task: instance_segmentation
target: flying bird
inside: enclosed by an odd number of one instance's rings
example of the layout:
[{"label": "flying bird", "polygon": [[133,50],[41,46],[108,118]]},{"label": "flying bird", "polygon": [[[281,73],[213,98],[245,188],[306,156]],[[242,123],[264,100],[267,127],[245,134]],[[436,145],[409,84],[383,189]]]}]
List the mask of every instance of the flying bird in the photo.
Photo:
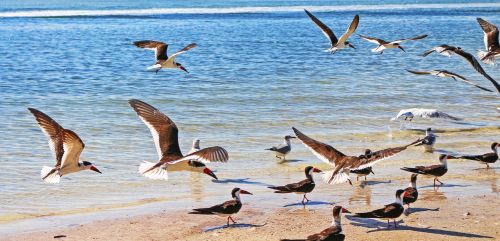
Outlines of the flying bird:
[{"label": "flying bird", "polygon": [[377,47],[371,50],[373,52],[380,52],[381,55],[385,49],[398,48],[402,50],[404,52],[406,52],[402,46],[400,44],[406,41],[413,40],[419,40],[424,38],[428,36],[429,35],[422,35],[411,38],[397,40],[390,42],[384,41],[384,40],[372,37],[364,36],[365,35],[360,35],[358,36],[369,42],[377,44]]},{"label": "flying bird", "polygon": [[284,160],[286,155],[291,152],[291,139],[297,137],[290,136],[288,135],[284,137],[284,142],[281,144],[277,146],[274,146],[264,150],[269,150],[275,152],[277,158]]},{"label": "flying bird", "polygon": [[341,220],[341,213],[352,213],[341,206],[333,206],[333,219],[330,227],[325,229],[319,233],[308,236],[306,239],[282,239],[281,241],[345,241],[345,236],[342,231]]},{"label": "flying bird", "polygon": [[[288,184],[284,186],[272,186],[268,187],[268,188],[276,190],[275,193],[292,193],[303,194],[303,198],[302,203],[305,206],[307,202],[311,201],[306,197],[307,193],[308,193],[312,192],[315,187],[315,183],[313,177],[313,172],[318,173],[322,171],[318,169],[311,166],[307,166],[304,171],[305,171],[306,179],[296,183]],[[306,200],[306,202],[303,201]]]},{"label": "flying bird", "polygon": [[80,161],[80,155],[85,146],[83,142],[76,133],[68,129],[65,129],[49,116],[39,110],[32,108],[27,109],[33,114],[41,129],[48,138],[49,146],[55,158],[56,163],[54,167],[44,166],[41,171],[41,177],[44,182],[51,183],[59,183],[62,176],[68,174],[85,170],[89,170],[101,173],[93,164],[87,161]]},{"label": "flying bird", "polygon": [[188,72],[186,68],[181,64],[175,61],[176,57],[181,54],[186,52],[191,49],[197,46],[195,42],[188,45],[182,49],[173,54],[169,57],[167,54],[168,44],[159,41],[149,40],[143,40],[134,42],[134,45],[138,47],[155,51],[155,57],[156,61],[155,65],[148,67],[148,70],[155,70],[156,74],[161,68],[170,68],[179,69]]},{"label": "flying bird", "polygon": [[477,18],[477,20],[484,33],[484,42],[487,52],[482,51],[478,49],[478,53],[480,60],[487,64],[491,64],[494,65],[496,60],[500,55],[499,34],[498,28],[494,25],[488,22],[481,18]]},{"label": "flying bird", "polygon": [[454,53],[460,56],[468,62],[476,71],[482,75],[492,83],[500,94],[500,84],[485,72],[481,65],[473,55],[467,52],[466,52],[460,48],[457,48],[453,50]]},{"label": "flying bird", "polygon": [[441,154],[439,158],[440,164],[428,166],[417,166],[413,168],[409,167],[404,167],[400,169],[402,170],[423,175],[430,176],[434,177],[434,187],[436,187],[436,181],[440,183],[441,184],[443,184],[438,178],[442,176],[447,173],[448,170],[447,165],[447,160],[453,158],[453,157],[449,155]]},{"label": "flying bird", "polygon": [[330,43],[330,48],[326,50],[333,54],[337,52],[337,51],[346,47],[355,48],[351,43],[347,41],[349,37],[353,34],[357,27],[359,23],[359,16],[355,14],[355,16],[346,32],[338,40],[337,38],[331,29],[312,14],[308,10],[304,9],[306,13],[314,23],[318,26],[325,36],[329,39]]},{"label": "flying bird", "polygon": [[500,143],[495,142],[491,144],[491,149],[493,152],[480,155],[468,155],[453,157],[455,159],[464,159],[476,161],[486,165],[488,169],[490,167],[489,164],[493,164],[494,163],[499,159]]},{"label": "flying bird", "polygon": [[175,123],[167,116],[152,106],[139,100],[131,99],[129,103],[139,116],[140,118],[150,130],[155,144],[159,159],[158,163],[153,163],[145,161],[139,166],[139,170],[140,174],[151,179],[168,180],[168,171],[189,171],[203,173],[217,179],[217,176],[203,163],[220,162],[227,162],[229,157],[227,152],[224,148],[217,146],[205,148],[184,156],[180,149],[178,139],[178,129]]},{"label": "flying bird", "polygon": [[236,223],[232,217],[232,215],[238,213],[242,206],[241,200],[240,198],[240,194],[245,194],[252,195],[252,193],[242,189],[238,188],[234,188],[231,193],[233,199],[225,202],[224,203],[207,208],[197,208],[192,210],[194,211],[187,213],[190,214],[213,215],[217,215],[223,217],[227,217],[227,226],[229,226],[230,219],[234,224]]},{"label": "flying bird", "polygon": [[460,118],[455,117],[443,112],[439,111],[436,109],[413,108],[408,108],[410,109],[403,109],[398,113],[396,117],[392,118],[391,121],[393,121],[404,118],[405,121],[411,121],[416,117],[428,119],[435,118],[445,119],[457,121],[463,120]]},{"label": "flying bird", "polygon": [[426,136],[423,138],[421,142],[415,145],[416,146],[423,146],[425,151],[428,152],[432,152],[433,150],[434,145],[436,142],[438,136],[434,134],[431,128],[427,128],[426,132]]},{"label": "flying bird", "polygon": [[404,146],[389,148],[374,152],[371,152],[371,155],[367,157],[365,155],[357,156],[350,156],[346,155],[329,145],[310,138],[295,128],[291,127],[300,141],[318,158],[328,164],[332,165],[334,169],[325,173],[323,180],[329,184],[339,184],[347,181],[352,185],[349,175],[351,170],[362,169],[374,165],[380,161],[390,158],[405,150],[410,146],[415,144],[420,141],[420,139],[414,142]]},{"label": "flying bird", "polygon": [[200,150],[201,150],[200,145],[200,140],[198,139],[194,139],[192,145],[192,146],[189,152],[187,153],[190,154],[196,152]]},{"label": "flying bird", "polygon": [[431,75],[439,77],[447,78],[451,78],[456,81],[460,80],[461,81],[476,87],[483,90],[490,92],[494,92],[492,90],[488,89],[477,84],[471,81],[460,75],[450,72],[446,70],[436,70],[426,71],[406,70],[409,72],[418,75]]},{"label": "flying bird", "polygon": [[454,50],[461,47],[456,47],[444,44],[437,46],[423,53],[421,56],[425,57],[430,54],[434,52],[435,52],[442,55],[450,57],[455,53]]},{"label": "flying bird", "polygon": [[352,217],[367,218],[372,218],[383,219],[387,220],[388,228],[390,225],[388,221],[392,219],[394,222],[394,227],[397,228],[396,221],[395,219],[401,216],[401,215],[404,211],[403,203],[401,195],[406,191],[400,189],[396,191],[396,201],[393,203],[384,206],[384,208],[377,209],[370,212],[362,213],[357,213]]}]

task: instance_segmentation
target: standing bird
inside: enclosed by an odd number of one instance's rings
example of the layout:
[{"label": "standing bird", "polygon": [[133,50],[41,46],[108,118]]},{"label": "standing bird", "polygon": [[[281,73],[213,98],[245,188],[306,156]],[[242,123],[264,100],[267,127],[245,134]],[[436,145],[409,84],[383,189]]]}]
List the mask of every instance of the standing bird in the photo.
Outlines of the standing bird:
[{"label": "standing bird", "polygon": [[482,51],[478,50],[478,55],[481,61],[485,63],[494,65],[496,61],[496,58],[500,57],[499,33],[498,28],[494,25],[486,21],[481,18],[477,18],[477,20],[484,33],[484,42],[487,52]]},{"label": "standing bird", "polygon": [[476,87],[483,90],[490,92],[494,92],[492,90],[488,89],[477,84],[471,81],[460,75],[450,72],[446,70],[439,70],[423,71],[407,70],[408,72],[419,75],[431,75],[439,77],[447,78],[451,78],[456,81],[458,82],[458,79],[466,83]]},{"label": "standing bird", "polygon": [[433,150],[434,145],[436,142],[438,136],[434,134],[431,128],[427,128],[426,132],[426,136],[423,138],[421,142],[415,145],[416,146],[423,146],[425,152],[432,152]]},{"label": "standing bird", "polygon": [[442,55],[450,57],[454,54],[454,50],[461,47],[456,47],[444,44],[437,46],[423,53],[421,56],[425,57],[430,54],[434,52],[435,52]]},{"label": "standing bird", "polygon": [[175,61],[176,57],[181,54],[197,46],[195,43],[191,43],[182,49],[173,54],[169,57],[167,54],[168,45],[164,43],[159,41],[149,40],[144,40],[142,41],[138,41],[134,42],[134,45],[140,48],[148,49],[156,51],[155,52],[156,61],[155,65],[148,67],[148,70],[155,70],[156,74],[161,68],[169,68],[180,69],[186,72],[188,72],[186,68],[181,64]]},{"label": "standing bird", "polygon": [[412,121],[414,117],[417,117],[427,119],[435,119],[433,118],[446,119],[455,121],[459,121],[463,119],[459,118],[450,115],[444,112],[440,111],[436,109],[413,108],[408,108],[410,109],[404,109],[400,110],[396,117],[392,118],[391,121],[396,121],[394,120],[402,119],[405,121]]},{"label": "standing bird", "polygon": [[341,213],[352,213],[341,206],[333,206],[333,219],[330,227],[325,229],[319,233],[308,236],[307,239],[282,239],[281,241],[345,241],[345,236],[343,233],[341,223]]},{"label": "standing bird", "polygon": [[436,187],[436,181],[440,183],[442,185],[443,183],[437,179],[447,173],[448,170],[447,165],[447,160],[452,158],[452,156],[443,154],[441,154],[439,158],[440,164],[428,166],[417,166],[413,168],[409,167],[404,167],[400,169],[406,171],[410,172],[434,177],[434,187]]},{"label": "standing bird", "polygon": [[359,35],[361,38],[369,42],[374,43],[378,45],[378,46],[370,51],[375,52],[380,52],[381,55],[385,49],[398,48],[402,50],[404,52],[406,52],[400,44],[406,41],[413,40],[419,40],[424,38],[428,36],[429,35],[422,35],[411,38],[397,40],[390,42],[385,41],[381,39],[366,36],[360,35]]},{"label": "standing bird", "polygon": [[287,136],[284,137],[284,142],[281,144],[277,146],[274,146],[264,150],[269,150],[275,152],[277,158],[284,160],[286,155],[291,152],[291,139],[297,137],[287,135]]},{"label": "standing bird", "polygon": [[158,163],[153,163],[144,161],[139,167],[140,174],[151,179],[168,180],[168,171],[188,171],[204,173],[216,179],[216,175],[203,163],[218,162],[228,162],[228,153],[224,148],[217,146],[205,148],[185,156],[181,153],[178,140],[178,129],[175,123],[167,116],[152,106],[139,100],[133,99],[128,101],[129,103],[149,129],[153,137],[159,159]]},{"label": "standing bird", "polygon": [[362,169],[350,170],[350,173],[356,174],[356,180],[359,181],[359,177],[364,177],[365,181],[367,180],[366,177],[366,176],[370,174],[374,174],[373,169],[372,171],[372,166],[370,166]]},{"label": "standing bird", "polygon": [[386,219],[389,227],[390,223],[389,222],[390,219],[392,219],[394,223],[394,227],[397,228],[396,220],[395,219],[401,216],[401,215],[404,211],[403,202],[401,196],[405,191],[400,189],[396,191],[396,201],[393,203],[387,205],[386,204],[384,208],[377,209],[370,212],[362,213],[357,213],[353,216],[355,217],[364,218],[371,218]]},{"label": "standing bird", "polygon": [[33,108],[27,108],[33,114],[41,129],[49,139],[49,146],[56,160],[55,166],[53,167],[44,166],[41,171],[41,177],[44,182],[51,183],[59,183],[62,176],[68,174],[85,170],[89,170],[101,173],[93,164],[87,161],[80,161],[80,155],[83,150],[85,145],[75,132],[68,129],[65,129],[49,116],[42,112]]},{"label": "standing bird", "polygon": [[347,46],[351,48],[355,48],[351,43],[347,41],[349,37],[353,34],[357,27],[359,23],[359,16],[355,14],[355,16],[346,32],[338,40],[337,38],[331,29],[312,14],[305,9],[304,10],[311,20],[318,26],[325,36],[329,39],[330,43],[330,48],[326,50],[333,54],[339,50],[344,48]]},{"label": "standing bird", "polygon": [[492,164],[496,162],[499,158],[499,153],[500,143],[495,142],[491,144],[492,153],[488,153],[480,155],[470,155],[454,157],[452,158],[459,159],[464,159],[477,161],[481,163],[486,164],[487,168],[490,168],[489,164]]},{"label": "standing bird", "polygon": [[218,205],[213,206],[208,208],[201,208],[193,209],[193,211],[188,213],[189,214],[215,215],[223,217],[227,217],[227,226],[229,226],[230,219],[234,224],[236,223],[232,217],[232,215],[238,213],[242,206],[241,200],[240,198],[240,194],[246,194],[253,195],[253,194],[245,190],[238,188],[234,188],[231,193],[233,200],[230,200]]},{"label": "standing bird", "polygon": [[380,161],[390,158],[405,150],[410,146],[415,144],[420,141],[420,139],[407,145],[393,148],[389,148],[374,152],[373,151],[369,157],[362,156],[350,156],[346,155],[329,145],[310,138],[292,126],[292,128],[299,140],[318,158],[328,164],[332,165],[334,169],[325,173],[323,180],[329,184],[337,184],[347,182],[347,181],[352,185],[349,175],[351,169],[362,169],[374,165]]},{"label": "standing bird", "polygon": [[418,198],[418,191],[416,185],[417,178],[418,174],[412,174],[411,176],[411,180],[408,187],[405,190],[404,188],[403,200],[403,204],[406,204],[408,207],[408,211],[410,207],[410,204],[415,202]]},{"label": "standing bird", "polygon": [[[292,193],[303,194],[302,204],[305,206],[307,202],[311,200],[307,199],[306,194],[312,192],[315,187],[315,183],[313,177],[313,172],[318,173],[322,171],[318,169],[311,166],[306,166],[305,171],[306,179],[296,183],[288,184],[284,186],[271,186],[267,188],[278,190],[274,192],[277,193]],[[306,202],[303,201],[306,200]]]}]

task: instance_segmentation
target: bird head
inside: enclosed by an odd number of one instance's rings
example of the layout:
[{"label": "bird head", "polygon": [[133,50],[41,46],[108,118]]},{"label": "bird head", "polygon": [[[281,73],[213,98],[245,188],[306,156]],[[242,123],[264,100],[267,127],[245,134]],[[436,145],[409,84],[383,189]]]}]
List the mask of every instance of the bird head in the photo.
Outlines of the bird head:
[{"label": "bird head", "polygon": [[85,168],[83,169],[90,170],[103,174],[102,173],[102,172],[97,169],[91,162],[86,161],[82,161],[82,164],[81,165]]},{"label": "bird head", "polygon": [[212,177],[217,180],[218,180],[217,176],[208,168],[207,169],[206,165],[198,161],[191,160],[187,162],[189,163],[188,164],[192,169],[193,171],[203,173]]}]

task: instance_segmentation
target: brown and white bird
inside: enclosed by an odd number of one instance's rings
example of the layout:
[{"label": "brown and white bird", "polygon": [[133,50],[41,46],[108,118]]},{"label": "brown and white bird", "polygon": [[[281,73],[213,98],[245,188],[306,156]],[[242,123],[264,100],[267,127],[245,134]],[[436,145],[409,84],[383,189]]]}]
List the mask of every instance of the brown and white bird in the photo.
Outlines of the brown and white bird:
[{"label": "brown and white bird", "polygon": [[296,183],[289,184],[282,186],[272,186],[268,187],[268,188],[276,190],[275,193],[290,193],[303,194],[302,204],[305,206],[310,200],[306,197],[307,193],[309,193],[313,191],[315,187],[315,183],[313,177],[313,173],[319,173],[322,171],[318,169],[311,166],[306,166],[305,171],[306,179]]},{"label": "brown and white bird", "polygon": [[227,162],[229,157],[227,152],[224,148],[217,146],[205,148],[184,156],[180,149],[178,139],[178,129],[175,123],[167,116],[152,106],[139,100],[133,99],[128,101],[129,103],[149,129],[153,137],[159,159],[158,163],[153,163],[145,161],[139,166],[139,170],[140,174],[151,179],[168,180],[168,171],[188,171],[204,173],[216,179],[216,175],[203,163],[220,162]]},{"label": "brown and white bird", "polygon": [[374,174],[373,170],[371,169],[374,167],[370,166],[365,168],[360,169],[350,170],[350,173],[356,174],[356,180],[359,181],[359,177],[364,177],[365,182],[367,179],[366,175],[367,177],[370,174]]},{"label": "brown and white bird", "polygon": [[283,159],[281,160],[286,160],[285,158],[287,154],[289,154],[291,151],[291,139],[296,138],[296,137],[288,135],[284,137],[284,142],[281,144],[277,146],[274,146],[264,150],[269,150],[275,152],[276,158]]},{"label": "brown and white bird", "polygon": [[486,52],[484,51],[478,50],[478,55],[481,61],[485,63],[494,65],[496,61],[496,58],[500,57],[499,33],[498,28],[494,25],[488,22],[481,18],[477,18],[477,20],[484,33],[484,41]]},{"label": "brown and white bird", "polygon": [[374,152],[371,152],[371,155],[367,157],[363,155],[359,156],[350,156],[346,155],[329,145],[310,138],[292,126],[292,128],[298,139],[318,158],[328,164],[332,165],[334,169],[325,173],[323,180],[329,184],[337,184],[347,182],[347,181],[352,185],[351,180],[349,176],[350,170],[361,169],[374,165],[380,161],[390,158],[405,150],[410,146],[415,144],[420,141],[420,139],[407,145],[393,148],[389,148]]},{"label": "brown and white bird", "polygon": [[423,175],[430,176],[434,177],[434,188],[436,185],[436,181],[440,183],[440,184],[444,184],[442,182],[437,179],[447,173],[448,170],[447,165],[447,160],[452,158],[452,156],[443,154],[441,154],[439,158],[440,164],[428,166],[417,166],[412,168],[410,167],[404,167],[400,169],[402,170]]},{"label": "brown and white bird", "polygon": [[377,38],[365,36],[364,35],[360,35],[358,36],[367,41],[378,45],[378,46],[370,51],[375,52],[380,52],[381,55],[385,49],[399,48],[400,49],[404,52],[406,52],[402,46],[400,44],[406,41],[413,40],[419,40],[427,37],[429,35],[422,35],[411,38],[402,39],[389,42]]},{"label": "brown and white bird", "polygon": [[461,48],[457,47],[449,50],[453,52],[457,55],[461,57],[467,61],[476,71],[482,75],[492,83],[500,94],[500,84],[490,76],[488,75],[479,62],[473,55],[465,51]]},{"label": "brown and white bird", "polygon": [[89,170],[101,173],[93,164],[87,161],[80,161],[80,155],[83,150],[85,145],[75,132],[68,129],[65,129],[49,116],[42,112],[33,108],[27,108],[33,114],[41,129],[49,139],[49,146],[55,158],[56,163],[54,167],[44,166],[41,171],[41,177],[44,182],[51,183],[59,183],[62,176],[68,174],[85,170]]},{"label": "brown and white bird", "polygon": [[242,206],[242,203],[240,198],[240,194],[247,194],[252,195],[252,193],[242,189],[238,188],[234,188],[231,193],[233,199],[217,205],[207,208],[199,208],[193,209],[193,211],[188,213],[190,214],[213,215],[217,215],[223,217],[227,217],[227,223],[228,227],[230,219],[233,223],[236,223],[232,217],[232,215],[238,213]]},{"label": "brown and white bird", "polygon": [[372,218],[383,219],[387,220],[388,226],[389,228],[389,220],[393,219],[394,223],[394,227],[397,228],[396,219],[401,216],[401,215],[404,211],[403,203],[402,199],[402,195],[405,191],[401,189],[396,191],[396,201],[393,203],[387,205],[386,204],[384,208],[377,209],[370,212],[362,213],[357,213],[352,217],[367,218]]},{"label": "brown and white bird", "polygon": [[333,219],[330,227],[325,229],[319,233],[308,236],[306,239],[282,239],[281,241],[345,241],[345,235],[343,234],[341,222],[341,213],[352,213],[341,206],[333,206]]},{"label": "brown and white bird", "polygon": [[[430,54],[434,52],[435,52],[442,55],[450,57],[455,53],[454,50],[458,48],[453,46],[452,46],[444,44],[437,46],[423,53],[421,56],[425,57]],[[459,48],[461,47],[457,47]]]},{"label": "brown and white bird", "polygon": [[422,146],[425,152],[433,152],[435,143],[436,143],[437,139],[438,136],[434,134],[431,128],[427,128],[426,130],[426,134],[425,136],[420,143],[419,143],[414,146]]},{"label": "brown and white bird", "polygon": [[404,189],[403,200],[403,204],[405,204],[408,206],[408,210],[410,208],[410,204],[415,202],[418,198],[418,192],[416,184],[418,174],[412,174],[411,177],[411,179],[408,187]]},{"label": "brown and white bird", "polygon": [[409,72],[418,75],[431,75],[439,77],[447,78],[451,78],[456,81],[458,82],[459,80],[468,84],[489,92],[493,92],[493,91],[487,88],[481,86],[469,80],[462,76],[455,73],[450,72],[446,70],[438,70],[424,71],[406,70]]},{"label": "brown and white bird", "polygon": [[304,9],[304,10],[309,17],[320,29],[330,42],[330,48],[326,50],[334,55],[337,51],[346,47],[355,48],[351,43],[347,41],[350,36],[354,33],[359,23],[359,16],[355,14],[355,16],[346,32],[338,40],[337,38],[331,29],[312,14],[308,10]]},{"label": "brown and white bird", "polygon": [[190,44],[170,56],[167,55],[168,44],[159,41],[149,40],[138,41],[134,42],[134,45],[138,47],[155,51],[155,57],[156,61],[155,65],[148,67],[148,70],[153,70],[157,73],[160,69],[165,68],[170,68],[179,69],[188,72],[186,68],[181,64],[175,61],[176,57],[181,54],[186,52],[191,49],[197,46],[194,42]]},{"label": "brown and white bird", "polygon": [[491,144],[491,148],[493,152],[480,155],[468,155],[453,157],[455,159],[464,159],[477,161],[483,164],[486,164],[487,168],[491,167],[489,165],[494,163],[499,159],[499,155],[500,143],[495,142]]}]

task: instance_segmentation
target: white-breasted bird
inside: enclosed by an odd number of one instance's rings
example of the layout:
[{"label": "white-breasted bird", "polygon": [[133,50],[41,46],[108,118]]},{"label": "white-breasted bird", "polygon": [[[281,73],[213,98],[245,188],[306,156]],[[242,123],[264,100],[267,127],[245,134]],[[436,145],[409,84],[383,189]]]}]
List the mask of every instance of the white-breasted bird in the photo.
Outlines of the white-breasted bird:
[{"label": "white-breasted bird", "polygon": [[434,134],[431,128],[427,128],[426,132],[426,136],[423,138],[421,142],[415,145],[416,146],[423,146],[424,150],[427,152],[432,152],[433,150],[434,145],[436,142],[438,136]]},{"label": "white-breasted bird", "polygon": [[285,160],[285,156],[291,152],[291,139],[296,137],[288,135],[284,137],[284,142],[281,144],[277,146],[274,146],[264,150],[269,150],[275,152],[276,157],[280,159]]},{"label": "white-breasted bird", "polygon": [[450,72],[446,70],[438,70],[424,71],[406,70],[409,72],[418,75],[431,75],[439,77],[447,78],[451,78],[456,81],[458,82],[459,80],[463,82],[476,87],[485,91],[492,92],[494,92],[493,91],[487,88],[481,86],[469,80],[462,76],[455,73]]},{"label": "white-breasted bird", "polygon": [[59,183],[62,176],[68,174],[85,170],[89,170],[101,173],[93,164],[87,161],[80,161],[80,155],[83,150],[85,145],[75,132],[68,129],[65,129],[49,116],[42,112],[33,108],[27,108],[33,114],[41,129],[49,139],[49,146],[56,160],[56,163],[54,167],[44,166],[41,171],[41,176],[42,180],[48,183]]},{"label": "white-breasted bird", "polygon": [[155,65],[148,67],[148,70],[153,70],[157,73],[160,69],[165,68],[170,68],[179,69],[188,72],[186,68],[181,64],[175,61],[176,57],[181,54],[186,52],[191,49],[197,46],[196,43],[192,43],[180,50],[170,56],[167,55],[168,44],[159,41],[149,40],[143,40],[134,42],[134,45],[138,47],[155,51],[155,57],[156,61]]},{"label": "white-breasted bird", "polygon": [[373,52],[380,52],[381,55],[385,49],[399,48],[400,49],[404,52],[406,52],[400,44],[406,41],[413,40],[419,40],[424,38],[428,36],[429,35],[422,35],[410,38],[403,39],[397,40],[390,42],[384,41],[384,40],[372,37],[365,36],[363,35],[359,35],[361,38],[369,42],[377,44],[377,47],[371,50]]},{"label": "white-breasted bird", "polygon": [[413,108],[410,108],[408,109],[404,109],[400,110],[396,117],[392,118],[391,121],[402,119],[405,121],[411,121],[416,117],[428,119],[435,118],[445,119],[457,121],[463,120],[460,118],[458,118],[437,110],[438,109]]},{"label": "white-breasted bird", "polygon": [[500,57],[499,33],[498,28],[494,25],[488,22],[481,18],[477,18],[477,20],[482,29],[484,33],[484,42],[486,51],[478,50],[478,55],[481,61],[487,64],[495,65],[496,58]]}]

